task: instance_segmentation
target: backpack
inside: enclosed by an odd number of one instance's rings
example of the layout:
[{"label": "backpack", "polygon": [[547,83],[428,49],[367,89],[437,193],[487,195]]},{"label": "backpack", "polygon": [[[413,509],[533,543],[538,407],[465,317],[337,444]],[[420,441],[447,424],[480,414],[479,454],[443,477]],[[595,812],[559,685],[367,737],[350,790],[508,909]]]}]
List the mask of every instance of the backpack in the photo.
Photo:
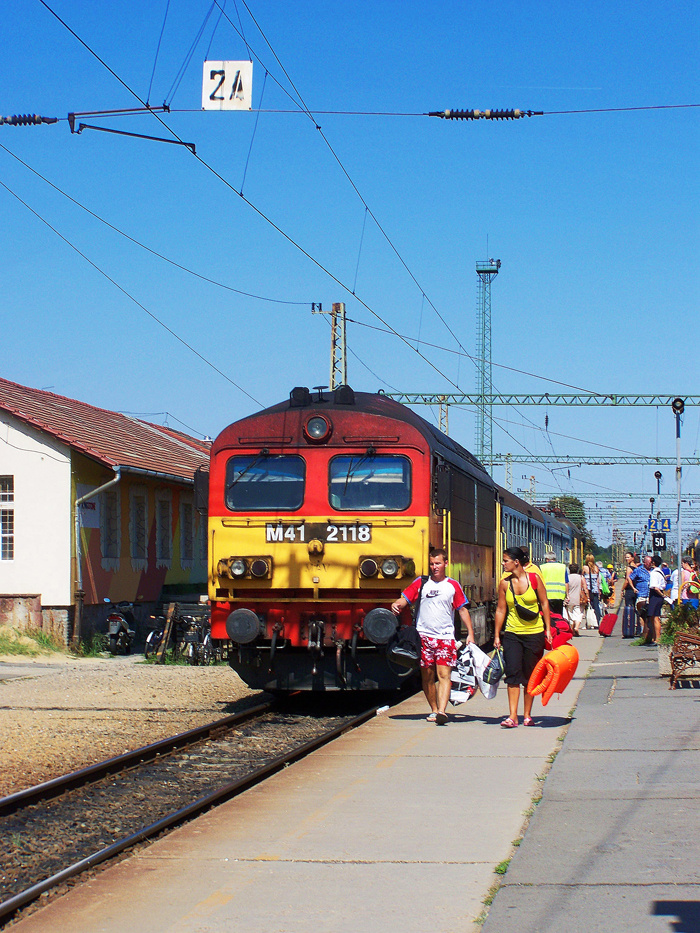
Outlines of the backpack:
[{"label": "backpack", "polygon": [[421,656],[421,640],[415,626],[400,626],[387,644],[387,658],[404,667],[411,669],[418,668]]},{"label": "backpack", "polygon": [[551,649],[553,649],[565,644],[573,638],[573,632],[568,621],[559,614],[550,612]]},{"label": "backpack", "polygon": [[402,666],[410,669],[417,668],[420,662],[422,645],[416,626],[423,587],[428,580],[430,576],[422,576],[417,598],[412,608],[414,625],[399,627],[387,644],[387,658]]},{"label": "backpack", "polygon": [[601,594],[605,597],[610,596],[610,587],[608,583],[607,578],[601,573],[599,578],[600,582],[600,588]]}]

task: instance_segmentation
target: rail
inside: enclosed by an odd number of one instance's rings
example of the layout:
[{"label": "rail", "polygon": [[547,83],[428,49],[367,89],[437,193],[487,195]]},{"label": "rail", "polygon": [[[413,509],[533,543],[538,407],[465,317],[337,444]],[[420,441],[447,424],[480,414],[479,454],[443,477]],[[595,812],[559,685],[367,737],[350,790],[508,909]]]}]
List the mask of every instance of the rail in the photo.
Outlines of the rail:
[{"label": "rail", "polygon": [[[373,706],[333,727],[298,746],[286,751],[240,777],[201,796],[186,805],[69,865],[12,896],[0,904],[0,922],[5,922],[20,910],[54,887],[116,856],[135,845],[176,826],[233,797],[374,717],[379,707]],[[261,705],[202,727],[104,762],[83,770],[6,797],[0,800],[0,813],[11,814],[24,807],[41,800],[50,799],[63,791],[81,785],[90,784],[103,777],[142,763],[145,755],[152,759],[178,749],[207,737],[213,737],[262,713],[269,712],[275,703]],[[200,733],[199,739],[194,738],[194,733]]]}]

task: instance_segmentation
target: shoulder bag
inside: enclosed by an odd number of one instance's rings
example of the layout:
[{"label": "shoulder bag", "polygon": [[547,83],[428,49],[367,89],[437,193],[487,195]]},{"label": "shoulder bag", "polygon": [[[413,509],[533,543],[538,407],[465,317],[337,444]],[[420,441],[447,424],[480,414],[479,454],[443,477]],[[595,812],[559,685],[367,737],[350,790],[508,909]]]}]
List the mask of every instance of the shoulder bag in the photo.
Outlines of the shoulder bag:
[{"label": "shoulder bag", "polygon": [[[509,584],[514,603],[515,608],[518,615],[523,621],[534,621],[540,614],[539,609],[538,611],[530,610],[525,606],[518,603],[513,587],[512,576],[510,577]],[[535,589],[536,596],[537,595],[537,591],[535,587],[532,588]],[[539,596],[537,596],[538,603],[539,605]],[[530,579],[530,583],[532,587],[532,582]]]}]

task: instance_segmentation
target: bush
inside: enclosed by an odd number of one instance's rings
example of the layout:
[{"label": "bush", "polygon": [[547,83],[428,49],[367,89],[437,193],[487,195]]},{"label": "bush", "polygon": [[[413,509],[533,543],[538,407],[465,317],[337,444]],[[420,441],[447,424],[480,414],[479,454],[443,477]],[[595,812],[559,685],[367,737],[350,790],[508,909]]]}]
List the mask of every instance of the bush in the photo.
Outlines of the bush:
[{"label": "bush", "polygon": [[688,633],[700,636],[700,611],[688,603],[674,604],[666,617],[662,621],[662,631],[659,644],[672,645],[678,633]]}]

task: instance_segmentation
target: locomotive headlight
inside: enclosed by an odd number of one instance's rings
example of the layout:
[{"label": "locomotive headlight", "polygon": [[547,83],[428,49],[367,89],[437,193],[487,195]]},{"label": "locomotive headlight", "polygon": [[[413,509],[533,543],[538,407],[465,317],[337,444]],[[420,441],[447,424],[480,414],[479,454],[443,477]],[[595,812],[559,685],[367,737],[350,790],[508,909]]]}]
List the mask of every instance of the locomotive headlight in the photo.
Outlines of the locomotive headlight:
[{"label": "locomotive headlight", "polygon": [[267,561],[261,558],[253,560],[251,567],[251,575],[257,578],[262,578],[267,576],[269,572],[269,566]]},{"label": "locomotive headlight", "polygon": [[245,576],[248,569],[246,561],[242,559],[236,559],[231,563],[230,570],[233,577],[237,578],[241,578]]},{"label": "locomotive headlight", "polygon": [[384,577],[396,577],[399,571],[399,564],[394,558],[386,558],[381,565],[381,570]]},{"label": "locomotive headlight", "polygon": [[311,442],[318,443],[329,439],[332,431],[332,426],[330,421],[324,416],[314,416],[309,418],[304,427],[304,433],[307,440]]},{"label": "locomotive headlight", "polygon": [[376,575],[378,571],[378,564],[374,559],[370,558],[363,559],[360,564],[360,574],[365,577],[372,577]]}]

